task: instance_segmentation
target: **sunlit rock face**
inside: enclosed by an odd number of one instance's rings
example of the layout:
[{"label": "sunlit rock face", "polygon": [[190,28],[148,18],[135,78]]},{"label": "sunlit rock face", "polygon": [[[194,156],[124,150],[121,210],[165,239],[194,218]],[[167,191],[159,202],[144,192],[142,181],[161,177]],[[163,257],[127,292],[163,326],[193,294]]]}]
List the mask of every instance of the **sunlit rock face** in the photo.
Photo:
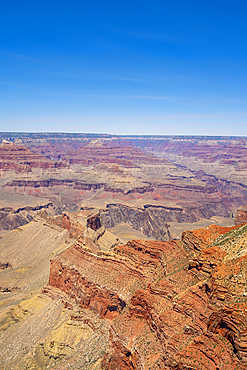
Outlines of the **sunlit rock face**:
[{"label": "sunlit rock face", "polygon": [[214,226],[183,232],[181,240],[161,241],[130,240],[126,244],[117,238],[111,239],[102,225],[99,211],[90,209],[75,213],[64,212],[61,216],[50,216],[44,210],[29,224],[7,233],[1,240],[0,268],[3,300],[0,312],[0,329],[2,333],[0,348],[0,363],[3,368],[28,369],[44,369],[52,365],[55,369],[69,368],[108,369],[215,369],[245,369],[247,365],[246,353],[247,305],[246,277],[247,271],[247,224],[229,227]]},{"label": "sunlit rock face", "polygon": [[247,349],[245,334],[247,327],[247,297],[245,275],[247,271],[247,250],[240,247],[247,241],[247,225],[225,228],[214,225],[208,228],[184,233],[181,241],[159,242],[131,241],[124,245],[116,246],[110,253],[103,252],[94,253],[78,242],[51,261],[50,286],[65,292],[75,305],[92,311],[100,317],[110,321],[109,345],[101,362],[102,369],[177,369],[181,368],[206,369],[245,369]]},{"label": "sunlit rock face", "polygon": [[[41,199],[51,203],[50,210],[52,214],[60,214],[64,211],[73,212],[90,207],[100,209],[104,228],[112,228],[124,222],[149,237],[160,240],[166,240],[179,237],[182,233],[177,231],[177,224],[204,222],[218,216],[218,222],[224,225],[230,225],[238,208],[245,204],[247,192],[245,181],[246,163],[246,140],[230,138],[162,137],[120,137],[108,135],[72,134],[2,134],[0,148],[0,189],[3,196],[0,200],[0,208],[6,207],[6,198],[10,208],[15,209],[11,196],[18,196],[19,200],[29,198],[25,206],[36,205],[34,199]],[[23,219],[17,217],[13,225],[23,225]],[[31,213],[27,217],[23,215],[26,223],[36,215]],[[2,218],[10,219],[9,214],[2,214]]]},{"label": "sunlit rock face", "polygon": [[178,370],[185,369],[219,370],[246,369],[247,362],[246,330],[247,296],[246,281],[247,231],[245,209],[247,190],[245,182],[246,139],[242,141],[224,138],[120,138],[105,136],[95,138],[90,136],[27,134],[13,144],[16,137],[6,137],[0,148],[0,291],[1,296],[0,315],[0,367],[4,369],[89,369]]},{"label": "sunlit rock face", "polygon": [[235,218],[235,224],[237,225],[242,223],[246,223],[247,221],[247,208],[246,206],[244,207],[240,207],[237,211]]},{"label": "sunlit rock face", "polygon": [[44,169],[53,168],[57,168],[65,166],[62,162],[55,162],[43,156],[34,153],[30,151],[27,147],[14,144],[13,142],[9,142],[4,139],[0,146],[0,169],[7,171],[13,169],[19,172],[27,171],[31,171],[31,169],[36,167]]}]

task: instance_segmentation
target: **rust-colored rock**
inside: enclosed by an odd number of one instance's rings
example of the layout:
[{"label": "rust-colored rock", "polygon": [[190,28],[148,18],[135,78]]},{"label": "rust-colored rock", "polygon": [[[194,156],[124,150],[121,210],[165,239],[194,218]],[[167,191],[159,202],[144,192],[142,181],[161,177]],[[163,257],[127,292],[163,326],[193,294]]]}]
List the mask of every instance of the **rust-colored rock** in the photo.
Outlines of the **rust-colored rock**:
[{"label": "rust-colored rock", "polygon": [[93,252],[78,240],[74,245],[51,261],[50,286],[63,290],[77,305],[88,309],[111,321],[110,338],[109,347],[102,361],[102,368],[106,370],[145,369],[200,369],[204,370],[245,369],[247,362],[247,344],[246,340],[247,324],[247,294],[246,290],[247,258],[246,253],[236,259],[238,251],[234,246],[239,237],[247,239],[247,230],[242,226],[227,228],[210,227],[183,234],[182,241],[161,242],[131,241],[124,245],[116,247],[109,253]]},{"label": "rust-colored rock", "polygon": [[115,293],[105,288],[103,288],[83,277],[76,268],[69,268],[56,259],[51,264],[49,284],[59,289],[68,294],[71,298],[75,298],[77,304],[82,308],[87,308],[100,315],[109,319],[113,319],[126,305],[124,301]]},{"label": "rust-colored rock", "polygon": [[[100,208],[102,223],[105,228],[111,228],[122,223],[127,223],[147,236],[160,240],[169,240],[173,238],[180,238],[181,233],[173,233],[168,223],[192,223],[217,216],[228,218],[227,224],[231,224],[231,218],[239,206],[245,203],[247,192],[245,181],[245,170],[240,168],[246,164],[246,140],[221,138],[216,139],[202,138],[142,137],[113,137],[109,135],[71,134],[29,134],[1,133],[0,137],[7,140],[0,145],[0,175],[5,176],[2,187],[4,193],[43,197],[53,202],[55,213],[60,214],[64,211],[74,212],[86,207]],[[231,170],[228,177],[225,171],[219,172],[218,161],[232,161]],[[193,158],[199,159],[195,163],[196,168],[190,168],[191,162],[183,163],[184,159]],[[211,163],[209,174],[207,170],[206,163]],[[182,166],[178,166],[179,160],[182,161]],[[7,172],[11,172],[11,176],[6,176]]]},{"label": "rust-colored rock", "polygon": [[12,142],[4,141],[0,146],[0,170],[6,170],[4,171],[14,170],[18,172],[25,171],[31,171],[31,169],[36,167],[45,169],[50,168],[60,168],[66,166],[61,162],[54,162],[48,158],[42,156],[31,152],[27,147],[17,145]]},{"label": "rust-colored rock", "polygon": [[221,249],[221,248],[213,246],[214,247],[206,248],[200,252],[202,253],[197,254],[193,259],[189,261],[189,269],[196,268],[197,270],[201,270],[208,273],[211,273],[214,268],[219,264],[220,264],[226,255],[226,252]]},{"label": "rust-colored rock", "polygon": [[235,217],[235,224],[238,225],[242,223],[247,223],[247,207],[240,207],[237,211],[237,213]]},{"label": "rust-colored rock", "polygon": [[[9,368],[23,369],[64,368],[159,370],[216,370],[247,369],[246,323],[247,303],[246,277],[247,229],[244,207],[237,212],[235,226],[229,228],[216,225],[184,232],[180,241],[183,223],[206,225],[216,222],[224,226],[234,224],[233,216],[238,208],[246,202],[247,190],[246,170],[247,156],[246,139],[222,138],[122,137],[64,134],[0,134],[0,136],[12,141],[21,137],[23,142],[3,142],[0,146],[0,169],[2,198],[0,220],[5,229],[28,223],[39,210],[46,209],[27,227],[20,228],[13,233],[16,244],[12,246],[10,237],[7,246],[16,250],[16,260],[12,261],[7,254],[1,260],[0,268],[2,280],[8,282],[0,287],[1,293],[7,303],[0,311],[7,310],[14,300],[7,300],[15,295],[16,307],[7,312],[2,321],[3,341],[0,345],[0,367],[6,368],[4,361],[9,361]],[[44,287],[41,296],[19,305],[32,279],[32,297],[42,285],[38,279],[38,271],[44,271],[47,285],[48,263],[51,257],[49,285]],[[35,246],[29,244],[28,229],[34,230]],[[132,232],[138,240],[148,236],[149,241],[132,240]],[[41,263],[39,257],[46,254],[46,263]],[[23,235],[19,246],[18,234]],[[37,197],[43,199],[41,204],[36,201]],[[37,278],[31,275],[32,271],[37,272]],[[29,198],[30,204],[21,200]],[[27,243],[29,252],[24,251]],[[172,241],[173,235],[178,239]]]}]

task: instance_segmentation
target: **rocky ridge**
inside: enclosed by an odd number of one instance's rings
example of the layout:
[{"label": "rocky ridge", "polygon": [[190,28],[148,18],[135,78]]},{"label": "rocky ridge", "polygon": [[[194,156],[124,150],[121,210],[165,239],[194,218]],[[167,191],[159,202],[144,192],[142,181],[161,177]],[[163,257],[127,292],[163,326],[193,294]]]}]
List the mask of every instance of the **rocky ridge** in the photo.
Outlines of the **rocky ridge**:
[{"label": "rocky ridge", "polygon": [[236,225],[247,222],[247,208],[246,206],[244,207],[240,207],[237,211],[237,213],[235,219],[235,223]]},{"label": "rocky ridge", "polygon": [[[0,246],[1,301],[0,310],[0,367],[4,369],[24,369],[41,370],[51,367],[55,369],[114,369],[204,370],[245,369],[247,365],[246,324],[247,308],[246,264],[247,236],[245,206],[247,192],[246,175],[246,138],[124,137],[63,134],[6,134],[0,136],[5,139],[0,148],[0,228],[5,229],[19,227],[15,230],[0,233]],[[171,224],[199,223],[203,219],[207,226],[217,216],[224,216],[223,225],[232,225],[236,210],[235,226],[225,227],[214,225],[182,233],[181,240],[172,240]],[[127,224],[129,233],[138,231],[140,240],[133,240],[124,232]],[[123,240],[116,231],[120,224],[122,229]],[[156,240],[144,241],[145,235]]]},{"label": "rocky ridge", "polygon": [[31,171],[32,168],[37,167],[45,169],[50,168],[58,168],[66,166],[61,162],[54,162],[48,158],[42,156],[31,152],[28,148],[22,145],[17,145],[12,142],[6,140],[2,140],[4,141],[0,144],[0,170],[5,171],[14,170],[18,172]]},{"label": "rocky ridge", "polygon": [[[118,244],[104,251],[85,231],[89,228],[95,233],[102,228],[100,214],[89,210],[85,223],[78,222],[81,216],[65,214],[52,220],[44,217],[49,224],[64,229],[74,237],[69,247],[51,259],[49,285],[44,287],[42,293],[28,301],[24,301],[12,309],[10,324],[2,335],[2,340],[13,332],[15,326],[23,328],[40,314],[46,324],[48,305],[56,315],[55,323],[50,330],[44,328],[42,340],[35,340],[25,356],[18,355],[21,360],[19,366],[26,366],[26,369],[43,369],[51,366],[55,369],[69,368],[122,370],[126,369],[195,369],[209,370],[214,369],[245,369],[247,364],[247,287],[246,283],[247,263],[247,224],[242,224],[228,228],[214,225],[201,229],[184,232],[180,241],[155,241],[133,240],[125,244]],[[34,312],[37,304],[33,303],[34,298],[40,302],[37,312]],[[102,345],[97,349],[98,340],[102,340]],[[13,366],[14,360],[9,360],[9,366]],[[83,347],[88,349],[87,355],[83,351]]]},{"label": "rocky ridge", "polygon": [[[23,199],[28,196],[45,199],[53,204],[51,214],[60,214],[64,211],[74,212],[89,207],[100,209],[104,227],[114,227],[130,218],[129,224],[141,231],[141,222],[145,219],[144,235],[168,241],[173,236],[168,223],[191,223],[217,216],[224,217],[228,224],[238,208],[245,203],[247,191],[246,184],[242,181],[238,182],[246,169],[238,167],[239,178],[221,172],[223,164],[217,160],[212,161],[209,168],[202,163],[194,167],[194,159],[198,159],[202,150],[206,157],[212,155],[212,148],[223,158],[226,151],[229,157],[232,149],[235,160],[239,150],[240,160],[244,162],[245,150],[245,141],[222,138],[217,139],[201,138],[201,140],[194,138],[149,137],[145,138],[131,137],[112,137],[108,135],[38,134],[6,134],[0,135],[4,139],[0,149],[3,168],[0,172],[0,191],[5,198],[16,194]],[[180,159],[191,160],[192,167],[186,162],[187,168],[174,158],[170,161],[170,155],[174,155],[177,146]],[[8,215],[2,214],[2,228],[9,224]],[[25,221],[17,218],[12,227],[20,225]],[[25,223],[34,216],[30,214]]]}]

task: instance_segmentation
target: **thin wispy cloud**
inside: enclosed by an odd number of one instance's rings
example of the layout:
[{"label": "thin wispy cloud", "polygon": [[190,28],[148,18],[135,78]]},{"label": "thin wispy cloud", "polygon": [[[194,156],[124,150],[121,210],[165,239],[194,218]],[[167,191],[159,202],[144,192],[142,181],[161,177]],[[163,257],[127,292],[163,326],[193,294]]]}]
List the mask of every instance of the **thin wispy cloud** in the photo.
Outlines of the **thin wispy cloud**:
[{"label": "thin wispy cloud", "polygon": [[76,79],[81,80],[111,80],[128,81],[132,82],[145,83],[149,82],[148,80],[122,75],[115,75],[96,73],[93,71],[87,70],[83,70],[83,71],[76,73],[69,73],[61,71],[62,72],[56,71],[44,71],[33,73],[34,74],[57,77],[66,78]]},{"label": "thin wispy cloud", "polygon": [[176,37],[175,35],[167,34],[159,32],[149,31],[144,30],[124,29],[119,28],[99,23],[97,25],[102,28],[109,31],[125,36],[133,38],[143,39],[151,41],[176,42],[183,42],[188,41],[188,40],[180,36],[181,37]]},{"label": "thin wispy cloud", "polygon": [[98,99],[103,100],[101,99],[119,100],[123,99],[132,100],[156,100],[173,102],[174,103],[184,105],[185,103],[182,98],[171,97],[167,96],[137,95],[124,95],[96,94],[82,94],[78,93],[58,92],[53,92],[49,91],[51,92],[47,92],[48,95],[64,97],[84,98],[85,99]]},{"label": "thin wispy cloud", "polygon": [[[156,72],[152,73],[149,70],[148,73],[140,73],[140,71],[133,69],[126,72],[123,68],[113,73],[108,73],[108,71],[92,70],[85,68],[79,68],[76,66],[70,67],[70,71],[67,71],[68,68],[66,64],[56,64],[56,69],[52,70],[43,70],[36,72],[29,72],[36,75],[55,76],[53,77],[68,78],[82,80],[92,80],[96,81],[107,80],[126,81],[139,83],[144,84],[152,84],[152,85],[174,81],[187,82],[191,82],[204,83],[206,80],[201,77],[199,78],[192,75],[172,72],[165,69],[158,74],[158,76]],[[71,69],[75,70],[71,73]]]},{"label": "thin wispy cloud", "polygon": [[21,84],[11,83],[13,82],[0,81],[0,85],[8,87],[18,88],[19,89],[32,90],[35,89],[31,86],[29,86]]},{"label": "thin wispy cloud", "polygon": [[31,56],[19,54],[17,54],[1,50],[1,54],[15,59],[31,62],[35,63],[48,64],[53,64],[50,60],[42,59]]},{"label": "thin wispy cloud", "polygon": [[0,85],[10,87],[16,88],[20,89],[31,90],[36,93],[48,96],[67,97],[83,98],[90,99],[135,99],[156,100],[160,100],[171,101],[175,103],[180,103],[181,98],[172,97],[164,96],[140,95],[134,95],[100,94],[86,94],[61,91],[55,91],[50,89],[48,90],[40,88],[24,85],[12,83],[13,82],[0,81]]},{"label": "thin wispy cloud", "polygon": [[[93,130],[94,126],[103,131],[121,130],[141,132],[145,121],[145,132],[152,132],[154,124],[161,134],[173,130],[173,126],[180,125],[181,132],[186,132],[186,127],[193,132],[192,123],[195,131],[215,132],[219,121],[224,134],[224,122],[230,122],[228,133],[247,134],[247,119],[242,113],[238,116],[234,112],[247,112],[246,83],[247,70],[246,65],[246,7],[244,1],[239,1],[238,6],[232,1],[225,2],[223,11],[220,2],[214,2],[212,6],[200,1],[196,2],[196,7],[191,2],[181,1],[171,1],[145,2],[103,2],[97,6],[92,2],[78,2],[72,6],[68,3],[58,8],[52,5],[41,9],[39,2],[32,2],[32,6],[14,5],[10,2],[5,1],[4,10],[1,14],[3,34],[1,39],[0,56],[0,116],[21,118],[25,114],[39,117],[43,115],[57,117],[56,129],[67,129],[68,124],[59,124],[60,116],[88,114],[88,118],[80,118],[78,122],[76,131]],[[29,128],[36,127],[43,131],[42,118],[40,124],[34,125],[30,123]],[[17,131],[26,127],[24,122],[15,126]],[[115,118],[105,117],[106,113],[116,113]],[[89,118],[97,113],[101,113],[97,119]],[[156,116],[174,112],[173,116]],[[54,126],[47,124],[48,129],[52,130]],[[80,121],[85,123],[80,128]],[[103,123],[97,126],[97,121]]]},{"label": "thin wispy cloud", "polygon": [[[156,72],[152,73],[141,73],[137,70],[133,69],[126,72],[126,71],[120,69],[117,73],[108,73],[108,71],[102,72],[100,67],[96,70],[92,70],[85,68],[78,67],[78,63],[73,63],[71,59],[63,58],[64,56],[60,55],[58,60],[51,60],[51,58],[43,59],[30,55],[18,54],[2,50],[0,54],[11,58],[17,61],[22,61],[35,64],[48,65],[53,67],[46,70],[42,68],[35,70],[30,69],[29,74],[39,76],[51,76],[63,78],[68,78],[82,80],[89,80],[96,81],[105,80],[133,82],[144,84],[153,84],[170,81],[181,81],[202,82],[201,78],[199,79],[194,76],[186,74],[176,73],[169,71],[160,71],[158,76]],[[161,37],[161,35],[154,33],[153,36]],[[140,33],[140,38],[143,34],[145,38],[145,33]],[[71,73],[71,69],[76,72]],[[138,31],[135,35],[139,35]],[[128,32],[123,30],[123,32]]]},{"label": "thin wispy cloud", "polygon": [[73,98],[89,100],[130,100],[165,101],[173,103],[182,106],[190,106],[191,104],[195,105],[199,107],[205,107],[209,104],[214,103],[221,103],[243,104],[247,103],[247,99],[242,99],[236,100],[227,98],[217,97],[219,98],[212,97],[212,99],[206,98],[205,99],[185,96],[164,95],[136,94],[95,94],[84,92],[66,91],[59,89],[48,89],[40,87],[35,84],[31,85],[20,84],[9,81],[0,81],[0,86],[5,87],[10,87],[10,88],[26,90],[32,93],[32,96],[38,96],[58,98]]}]

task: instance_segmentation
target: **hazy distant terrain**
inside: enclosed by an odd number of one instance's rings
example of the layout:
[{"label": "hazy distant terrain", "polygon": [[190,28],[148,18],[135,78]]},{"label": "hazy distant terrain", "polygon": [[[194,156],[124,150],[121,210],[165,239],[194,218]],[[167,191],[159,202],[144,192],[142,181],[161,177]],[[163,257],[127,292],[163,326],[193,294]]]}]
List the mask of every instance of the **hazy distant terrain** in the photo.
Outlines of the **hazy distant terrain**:
[{"label": "hazy distant terrain", "polygon": [[37,210],[46,207],[53,214],[60,214],[63,210],[74,211],[89,207],[100,209],[104,226],[108,228],[114,227],[119,223],[127,223],[144,234],[159,239],[168,239],[177,235],[168,235],[169,223],[194,223],[202,220],[220,217],[223,223],[231,224],[235,213],[239,206],[245,205],[247,190],[247,150],[245,138],[218,137],[210,137],[120,136],[85,134],[54,134],[0,133],[1,140],[6,140],[0,147],[1,156],[0,165],[1,177],[0,181],[1,185],[0,195],[1,213],[0,224],[2,229],[14,227],[31,220]]},{"label": "hazy distant terrain", "polygon": [[246,283],[247,213],[246,209],[247,181],[247,142],[245,138],[154,137],[71,134],[35,134],[1,133],[0,157],[0,364],[3,369],[43,370],[49,368],[61,370],[66,368],[92,370],[161,370],[197,369],[244,370],[247,358],[246,331],[247,290]]}]

